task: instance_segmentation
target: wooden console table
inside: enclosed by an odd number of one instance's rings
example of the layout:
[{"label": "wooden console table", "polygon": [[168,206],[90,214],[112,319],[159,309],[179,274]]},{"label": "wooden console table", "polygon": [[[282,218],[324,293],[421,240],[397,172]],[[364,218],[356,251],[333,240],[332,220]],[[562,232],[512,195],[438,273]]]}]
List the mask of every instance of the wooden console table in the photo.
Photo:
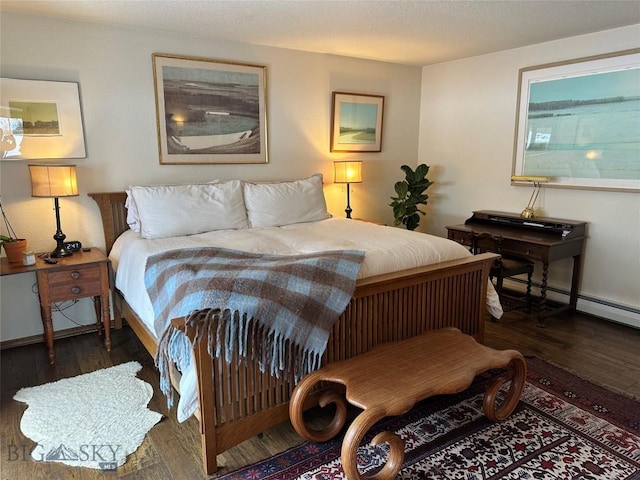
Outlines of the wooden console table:
[{"label": "wooden console table", "polygon": [[[357,416],[348,429],[343,441],[341,453],[342,465],[348,480],[363,479],[357,468],[357,449],[367,431],[383,417],[401,415],[411,409],[417,401],[439,394],[459,393],[469,387],[476,375],[493,368],[512,367],[512,375],[506,374],[496,377],[485,391],[483,407],[486,416],[492,420],[502,420],[512,413],[519,401],[526,378],[526,361],[520,352],[513,350],[498,351],[479,344],[470,336],[453,327],[449,327],[397,342],[382,344],[361,355],[327,365],[307,375],[295,388],[290,403],[290,417],[295,430],[308,441],[325,442],[338,434],[346,421],[347,407],[343,397],[331,389],[320,397],[320,407],[333,402],[337,407],[333,420],[324,430],[310,430],[302,419],[305,400],[317,384],[324,381],[343,384],[346,388],[346,401],[365,410]],[[381,432],[373,438],[372,445],[389,442],[390,452],[386,464],[375,476],[375,480],[394,479],[401,468],[404,456],[404,443],[394,432]],[[497,407],[498,391],[511,376],[511,383],[504,399]]]}]

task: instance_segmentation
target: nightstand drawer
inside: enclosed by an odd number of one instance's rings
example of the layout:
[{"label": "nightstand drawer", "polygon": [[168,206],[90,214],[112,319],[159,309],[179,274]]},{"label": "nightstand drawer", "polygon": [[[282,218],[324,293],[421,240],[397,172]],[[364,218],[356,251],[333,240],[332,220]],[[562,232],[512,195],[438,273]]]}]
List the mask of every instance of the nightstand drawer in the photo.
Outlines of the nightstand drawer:
[{"label": "nightstand drawer", "polygon": [[542,246],[530,243],[513,241],[509,239],[505,239],[502,246],[502,254],[527,258],[533,260],[538,260],[543,261],[546,257],[547,249]]},{"label": "nightstand drawer", "polygon": [[95,281],[99,287],[100,281],[101,270],[100,266],[93,266],[89,267],[80,267],[73,269],[68,269],[60,271],[54,271],[47,274],[49,284],[52,288],[58,285],[68,285],[78,283],[90,282]]},{"label": "nightstand drawer", "polygon": [[93,296],[101,296],[101,284],[99,280],[96,281],[77,282],[73,283],[69,282],[63,284],[50,286],[50,300],[53,302]]}]

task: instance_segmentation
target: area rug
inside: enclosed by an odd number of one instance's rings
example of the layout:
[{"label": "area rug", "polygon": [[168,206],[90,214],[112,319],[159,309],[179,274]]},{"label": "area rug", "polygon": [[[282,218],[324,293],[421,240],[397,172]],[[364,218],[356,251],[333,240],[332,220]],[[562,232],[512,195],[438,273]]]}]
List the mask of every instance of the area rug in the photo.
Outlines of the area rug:
[{"label": "area rug", "polygon": [[149,410],[147,406],[153,394],[153,388],[147,383],[135,377],[141,366],[138,362],[130,362],[90,373],[34,387],[23,388],[16,393],[13,399],[29,404],[19,424],[23,434],[37,443],[31,454],[31,458],[36,461],[58,462],[71,466],[79,466],[103,470],[114,469],[125,463],[126,457],[139,447],[148,431],[162,418],[161,414]]},{"label": "area rug", "polygon": [[[582,479],[587,480],[640,480],[640,402],[612,393],[538,359],[532,358],[528,361],[527,381],[521,401],[512,415],[503,422],[493,423],[484,417],[482,407],[483,388],[495,371],[485,375],[476,381],[469,390],[460,394],[434,397],[420,403],[406,415],[383,420],[368,433],[367,443],[378,431],[393,430],[405,441],[405,458],[399,479],[464,480],[508,479],[519,480]],[[254,479],[277,480],[307,479],[324,480],[346,479],[340,461],[341,437],[325,443],[304,443],[267,460],[219,477],[224,480]],[[369,476],[379,470],[386,460],[386,443],[376,448],[364,443],[357,454],[360,473]]]}]

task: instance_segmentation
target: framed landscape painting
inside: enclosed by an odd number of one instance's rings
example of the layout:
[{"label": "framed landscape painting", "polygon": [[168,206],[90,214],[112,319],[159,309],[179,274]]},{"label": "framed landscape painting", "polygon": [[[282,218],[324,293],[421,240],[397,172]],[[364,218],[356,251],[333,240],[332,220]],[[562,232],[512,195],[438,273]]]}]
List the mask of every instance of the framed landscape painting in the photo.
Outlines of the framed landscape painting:
[{"label": "framed landscape painting", "polygon": [[0,83],[0,159],[9,160],[36,159],[71,159],[86,158],[86,153],[78,83],[66,82],[1,78]]},{"label": "framed landscape painting", "polygon": [[153,64],[160,164],[207,164],[266,163],[268,159],[267,149],[266,80],[266,67],[262,66],[205,59],[161,54],[152,54]]},{"label": "framed landscape painting", "polygon": [[544,185],[573,188],[640,191],[640,48],[625,51],[520,69],[519,75],[518,108],[515,133],[512,175],[549,177],[550,181]]},{"label": "framed landscape painting", "polygon": [[382,131],[384,96],[337,92],[332,93],[332,114],[330,148],[330,152],[380,152],[382,144]]}]

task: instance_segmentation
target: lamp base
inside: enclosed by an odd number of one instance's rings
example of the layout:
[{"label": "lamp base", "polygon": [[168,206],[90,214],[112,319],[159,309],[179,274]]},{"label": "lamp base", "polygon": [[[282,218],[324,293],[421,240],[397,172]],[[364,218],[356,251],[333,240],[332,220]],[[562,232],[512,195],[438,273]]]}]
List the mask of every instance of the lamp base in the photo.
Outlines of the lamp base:
[{"label": "lamp base", "polygon": [[345,210],[346,218],[350,219],[352,218],[351,216],[352,210],[348,205],[347,208]]},{"label": "lamp base", "polygon": [[527,207],[521,212],[520,216],[523,218],[527,218],[527,219],[536,217],[535,216],[534,209],[531,207]]},{"label": "lamp base", "polygon": [[63,245],[58,245],[54,250],[49,253],[49,257],[54,258],[59,258],[71,256],[73,253],[65,249]]},{"label": "lamp base", "polygon": [[345,211],[346,217],[347,219],[351,219],[352,208],[350,206],[350,184],[346,182],[347,196],[347,205]]},{"label": "lamp base", "polygon": [[60,217],[59,210],[59,202],[57,197],[54,197],[54,209],[56,216],[56,225],[57,229],[53,237],[56,242],[56,248],[48,255],[52,258],[58,258],[70,256],[73,254],[65,248],[64,243],[65,238],[66,240],[66,235],[62,232],[61,227]]}]

